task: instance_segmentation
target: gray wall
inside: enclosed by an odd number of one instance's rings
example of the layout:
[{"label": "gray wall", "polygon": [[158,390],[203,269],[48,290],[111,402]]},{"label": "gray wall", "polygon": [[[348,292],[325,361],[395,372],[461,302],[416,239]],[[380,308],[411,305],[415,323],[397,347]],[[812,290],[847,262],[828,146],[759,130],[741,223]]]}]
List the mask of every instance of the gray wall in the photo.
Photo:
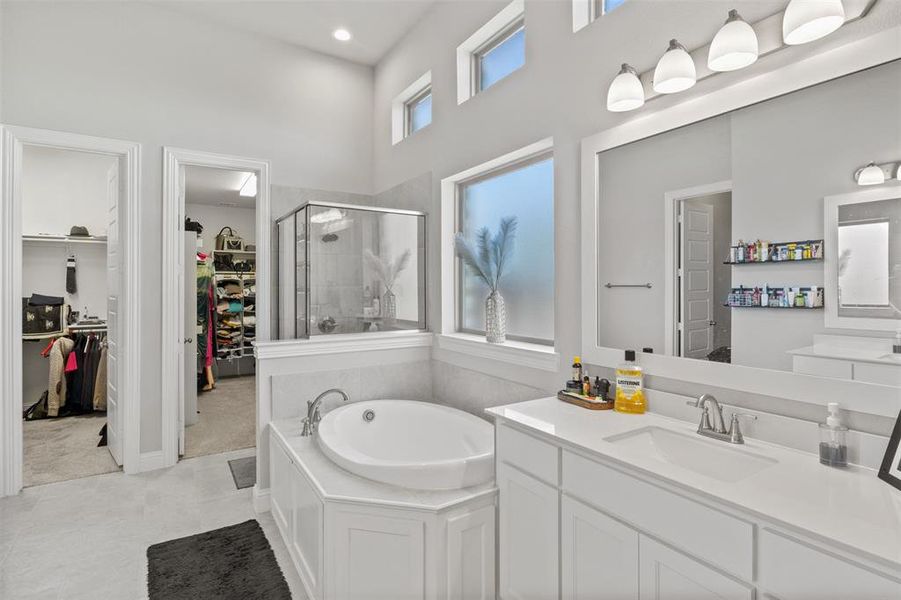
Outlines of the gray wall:
[{"label": "gray wall", "polygon": [[3,96],[0,122],[130,140],[143,144],[141,225],[143,229],[141,291],[143,300],[141,396],[141,452],[160,450],[161,412],[159,385],[161,343],[159,296],[161,237],[161,152],[164,145],[272,160],[273,183],[366,193],[371,189],[372,69],[224,27],[155,5],[126,2],[2,3],[2,49]]}]

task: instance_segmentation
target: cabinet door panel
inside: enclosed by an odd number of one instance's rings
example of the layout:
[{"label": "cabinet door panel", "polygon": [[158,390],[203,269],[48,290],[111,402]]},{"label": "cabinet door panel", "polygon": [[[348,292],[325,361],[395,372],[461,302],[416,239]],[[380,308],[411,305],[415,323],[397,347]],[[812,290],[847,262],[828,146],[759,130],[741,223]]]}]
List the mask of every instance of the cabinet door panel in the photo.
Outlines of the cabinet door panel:
[{"label": "cabinet door panel", "polygon": [[500,514],[500,597],[507,600],[544,600],[557,598],[559,584],[558,525],[559,491],[511,467],[500,464],[497,475],[499,491]]},{"label": "cabinet door panel", "polygon": [[737,582],[700,563],[689,557],[641,535],[639,540],[640,570],[640,600],[753,600],[753,589]]},{"label": "cabinet door panel", "polygon": [[273,436],[270,442],[270,480],[271,492],[270,501],[273,517],[286,541],[291,539],[292,487],[291,483],[293,466],[286,452]]},{"label": "cabinet door panel", "polygon": [[568,600],[634,600],[638,598],[639,589],[639,534],[634,530],[576,500],[564,496],[561,505],[561,521],[562,561],[561,565],[562,597]]}]

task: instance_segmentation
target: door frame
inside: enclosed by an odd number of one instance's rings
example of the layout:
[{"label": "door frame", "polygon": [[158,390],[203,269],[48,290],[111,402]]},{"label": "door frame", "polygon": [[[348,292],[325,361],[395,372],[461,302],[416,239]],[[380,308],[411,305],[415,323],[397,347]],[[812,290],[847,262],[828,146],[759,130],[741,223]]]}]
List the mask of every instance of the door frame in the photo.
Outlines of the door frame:
[{"label": "door frame", "polygon": [[665,231],[664,246],[664,268],[665,333],[664,356],[680,356],[678,328],[679,324],[679,287],[676,273],[679,268],[679,222],[678,217],[680,202],[694,198],[732,191],[732,180],[724,180],[716,182],[664,192]]},{"label": "door frame", "polygon": [[140,367],[142,359],[141,335],[140,255],[141,145],[134,142],[56,131],[0,124],[0,381],[4,382],[0,389],[0,497],[17,494],[23,487],[23,460],[21,318],[20,304],[22,295],[22,226],[21,222],[23,151],[26,146],[37,146],[54,149],[95,153],[115,157],[119,160],[124,195],[119,204],[120,215],[120,242],[123,254],[120,342],[123,353],[117,376],[120,383],[122,422],[122,455],[124,473],[134,473],[140,471]]},{"label": "door frame", "polygon": [[271,251],[270,182],[270,161],[257,159],[171,147],[163,147],[162,318],[161,388],[162,392],[162,446],[164,467],[178,463],[179,415],[179,391],[184,384],[179,377],[179,346],[183,345],[181,307],[184,302],[179,293],[178,253],[183,252],[183,239],[185,208],[180,192],[179,171],[181,167],[196,166],[257,172],[256,225],[256,306],[257,322],[266,326],[257,328],[256,341],[270,340],[270,255]]}]

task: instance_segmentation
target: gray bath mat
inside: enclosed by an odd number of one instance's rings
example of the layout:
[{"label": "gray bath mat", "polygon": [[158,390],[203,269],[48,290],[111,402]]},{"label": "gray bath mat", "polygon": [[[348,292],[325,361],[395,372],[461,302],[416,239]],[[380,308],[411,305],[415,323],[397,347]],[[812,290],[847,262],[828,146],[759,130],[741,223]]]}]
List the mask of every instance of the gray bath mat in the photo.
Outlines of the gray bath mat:
[{"label": "gray bath mat", "polygon": [[148,591],[150,600],[194,600],[198,599],[239,600],[291,600],[291,593],[273,552],[257,520],[250,520],[239,524],[150,546],[147,551],[148,563]]},{"label": "gray bath mat", "polygon": [[242,489],[252,487],[256,482],[256,456],[237,459],[228,461],[229,467],[231,471],[233,479],[237,489]]}]

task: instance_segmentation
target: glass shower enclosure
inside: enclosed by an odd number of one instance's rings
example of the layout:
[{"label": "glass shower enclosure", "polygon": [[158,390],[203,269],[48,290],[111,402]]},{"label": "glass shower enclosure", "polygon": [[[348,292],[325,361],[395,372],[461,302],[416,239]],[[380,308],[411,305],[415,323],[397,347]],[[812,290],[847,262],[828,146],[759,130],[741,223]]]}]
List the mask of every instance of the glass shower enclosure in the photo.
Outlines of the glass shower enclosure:
[{"label": "glass shower enclosure", "polygon": [[323,202],[308,202],[277,220],[278,270],[278,339],[307,339],[314,335],[421,330],[426,329],[425,302],[425,213],[415,211]]}]

